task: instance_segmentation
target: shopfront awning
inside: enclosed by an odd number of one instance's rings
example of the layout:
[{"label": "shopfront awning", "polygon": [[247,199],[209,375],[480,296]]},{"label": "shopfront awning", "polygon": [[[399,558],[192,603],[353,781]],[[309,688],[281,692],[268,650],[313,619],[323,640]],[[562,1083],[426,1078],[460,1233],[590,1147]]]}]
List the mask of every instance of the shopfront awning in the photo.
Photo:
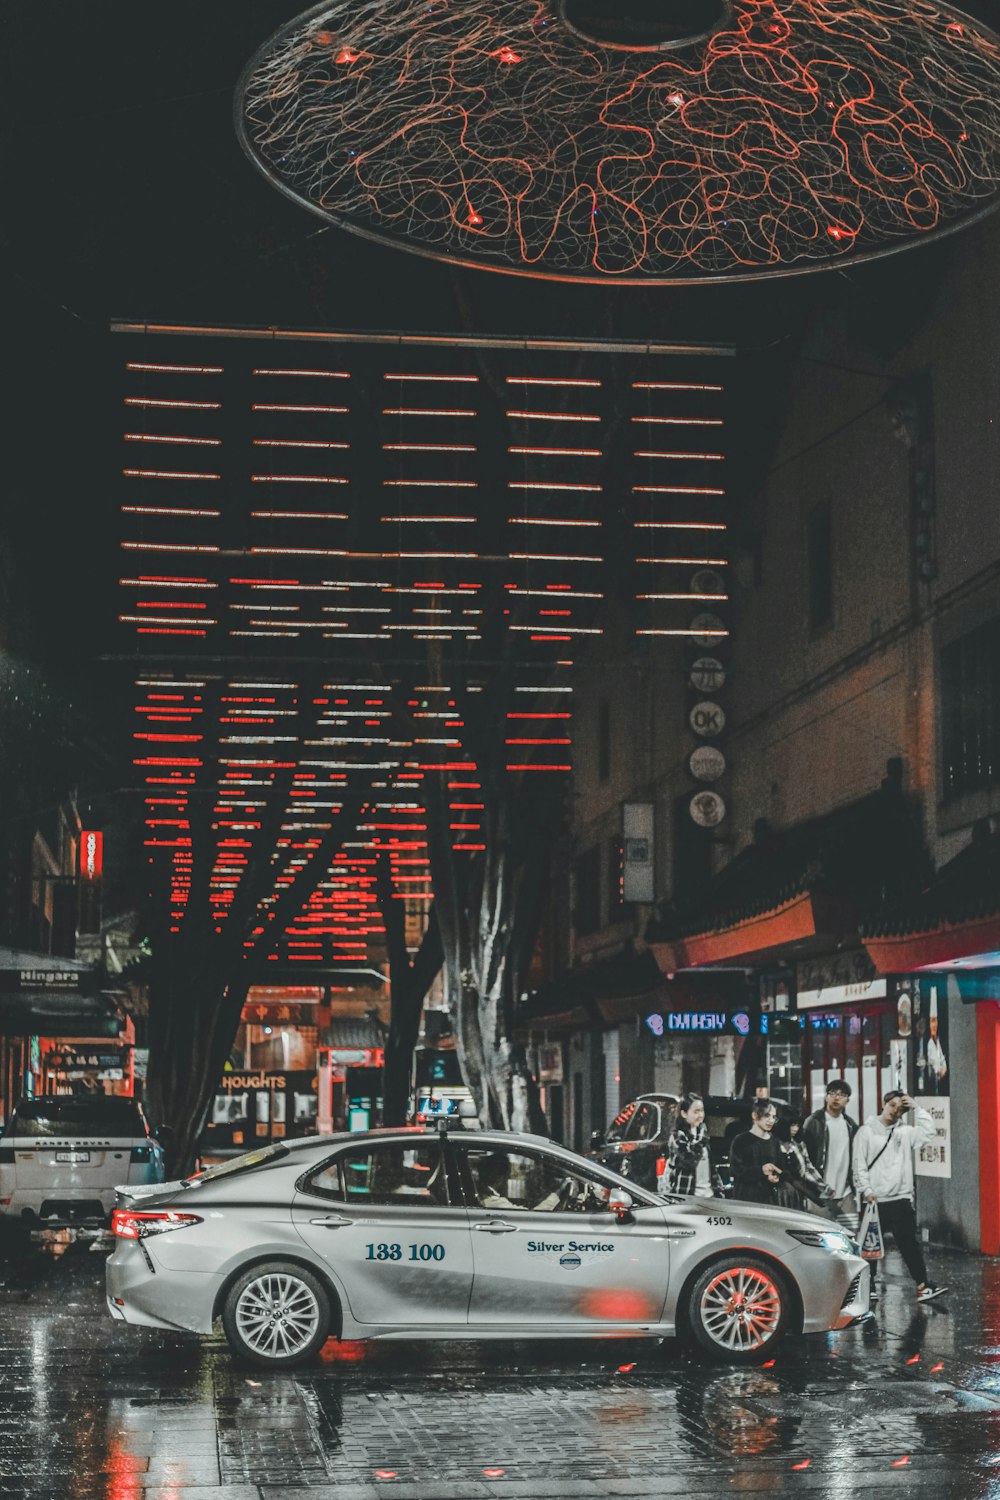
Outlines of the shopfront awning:
[{"label": "shopfront awning", "polygon": [[694,898],[681,902],[648,928],[646,939],[663,972],[738,962],[759,965],[839,945],[846,937],[856,941],[860,917],[883,901],[885,891],[909,892],[928,867],[919,822],[899,788],[890,781],[877,792],[830,813],[779,832],[762,825],[753,843],[741,852]]},{"label": "shopfront awning", "polygon": [[76,960],[0,947],[0,1036],[117,1037],[122,1025],[115,995],[100,989],[107,977],[103,972]]},{"label": "shopfront awning", "polygon": [[629,950],[576,968],[557,981],[534,992],[519,1008],[517,1024],[534,1032],[566,1032],[604,1025],[655,1011],[697,1011],[742,1001],[744,994],[742,976],[721,974],[666,976],[650,950],[639,953]]},{"label": "shopfront awning", "polygon": [[939,870],[913,900],[886,906],[862,926],[862,940],[879,973],[908,973],[929,967],[979,969],[1000,968],[1000,834],[981,830],[961,852]]},{"label": "shopfront awning", "polygon": [[371,1017],[336,1016],[328,1024],[320,1028],[318,1045],[337,1050],[358,1050],[377,1049],[385,1046],[386,1029]]}]

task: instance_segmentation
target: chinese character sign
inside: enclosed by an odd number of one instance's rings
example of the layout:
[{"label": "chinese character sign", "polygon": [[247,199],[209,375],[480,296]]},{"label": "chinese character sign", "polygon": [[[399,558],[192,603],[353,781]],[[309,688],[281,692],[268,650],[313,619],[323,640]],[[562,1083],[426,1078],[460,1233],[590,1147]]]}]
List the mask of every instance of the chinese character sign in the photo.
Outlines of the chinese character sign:
[{"label": "chinese character sign", "polygon": [[915,1173],[920,1176],[950,1178],[952,1154],[950,1108],[950,1098],[929,1095],[919,1096],[914,1098],[917,1106],[929,1111],[935,1126],[935,1135],[933,1139],[919,1148],[915,1158]]}]

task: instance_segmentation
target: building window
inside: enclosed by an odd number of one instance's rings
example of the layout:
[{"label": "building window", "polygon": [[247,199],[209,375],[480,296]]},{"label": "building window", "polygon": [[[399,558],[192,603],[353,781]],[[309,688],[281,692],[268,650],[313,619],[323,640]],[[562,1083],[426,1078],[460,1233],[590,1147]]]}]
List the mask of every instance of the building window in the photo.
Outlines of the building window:
[{"label": "building window", "polygon": [[600,846],[595,846],[579,856],[575,866],[575,928],[578,935],[586,935],[597,931],[601,924],[600,898],[601,892],[600,884],[601,854]]},{"label": "building window", "polygon": [[830,624],[833,616],[833,598],[831,508],[829,501],[824,501],[811,508],[806,519],[806,573],[808,622],[811,630],[818,630]]},{"label": "building window", "polygon": [[611,721],[610,704],[605,700],[599,704],[597,729],[598,741],[597,750],[598,778],[599,782],[604,783],[610,779],[612,750],[611,745]]},{"label": "building window", "polygon": [[942,733],[942,788],[944,802],[1000,785],[1000,616],[950,643],[940,652],[940,705]]}]

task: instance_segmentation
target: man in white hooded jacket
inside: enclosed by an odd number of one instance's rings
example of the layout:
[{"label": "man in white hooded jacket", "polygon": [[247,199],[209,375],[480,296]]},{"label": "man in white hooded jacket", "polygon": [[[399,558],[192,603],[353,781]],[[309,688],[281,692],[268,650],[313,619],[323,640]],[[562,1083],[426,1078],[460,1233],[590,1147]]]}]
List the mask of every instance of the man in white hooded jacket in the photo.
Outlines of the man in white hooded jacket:
[{"label": "man in white hooded jacket", "polygon": [[[930,1282],[918,1235],[914,1205],[914,1151],[934,1137],[935,1128],[929,1112],[915,1106],[911,1097],[897,1089],[885,1094],[882,1114],[870,1116],[856,1133],[853,1148],[853,1172],[855,1185],[862,1203],[877,1201],[883,1233],[892,1233],[906,1266],[917,1285],[917,1300],[923,1303],[943,1294],[948,1289]],[[913,1109],[914,1124],[902,1124],[903,1116]]]}]

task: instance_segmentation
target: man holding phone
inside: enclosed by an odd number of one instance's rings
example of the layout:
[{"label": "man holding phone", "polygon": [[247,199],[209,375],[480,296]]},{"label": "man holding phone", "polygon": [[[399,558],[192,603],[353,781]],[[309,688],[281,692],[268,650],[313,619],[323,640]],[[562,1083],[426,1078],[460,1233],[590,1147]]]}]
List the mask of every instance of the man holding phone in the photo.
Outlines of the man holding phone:
[{"label": "man holding phone", "polygon": [[[930,1282],[918,1234],[914,1204],[914,1152],[934,1137],[935,1129],[929,1112],[915,1106],[909,1095],[897,1089],[886,1093],[881,1114],[870,1116],[857,1132],[853,1147],[853,1176],[861,1203],[877,1202],[883,1233],[891,1233],[907,1268],[917,1285],[917,1302],[926,1302],[942,1295],[948,1289]],[[903,1123],[905,1116],[913,1110],[913,1124]]]}]

